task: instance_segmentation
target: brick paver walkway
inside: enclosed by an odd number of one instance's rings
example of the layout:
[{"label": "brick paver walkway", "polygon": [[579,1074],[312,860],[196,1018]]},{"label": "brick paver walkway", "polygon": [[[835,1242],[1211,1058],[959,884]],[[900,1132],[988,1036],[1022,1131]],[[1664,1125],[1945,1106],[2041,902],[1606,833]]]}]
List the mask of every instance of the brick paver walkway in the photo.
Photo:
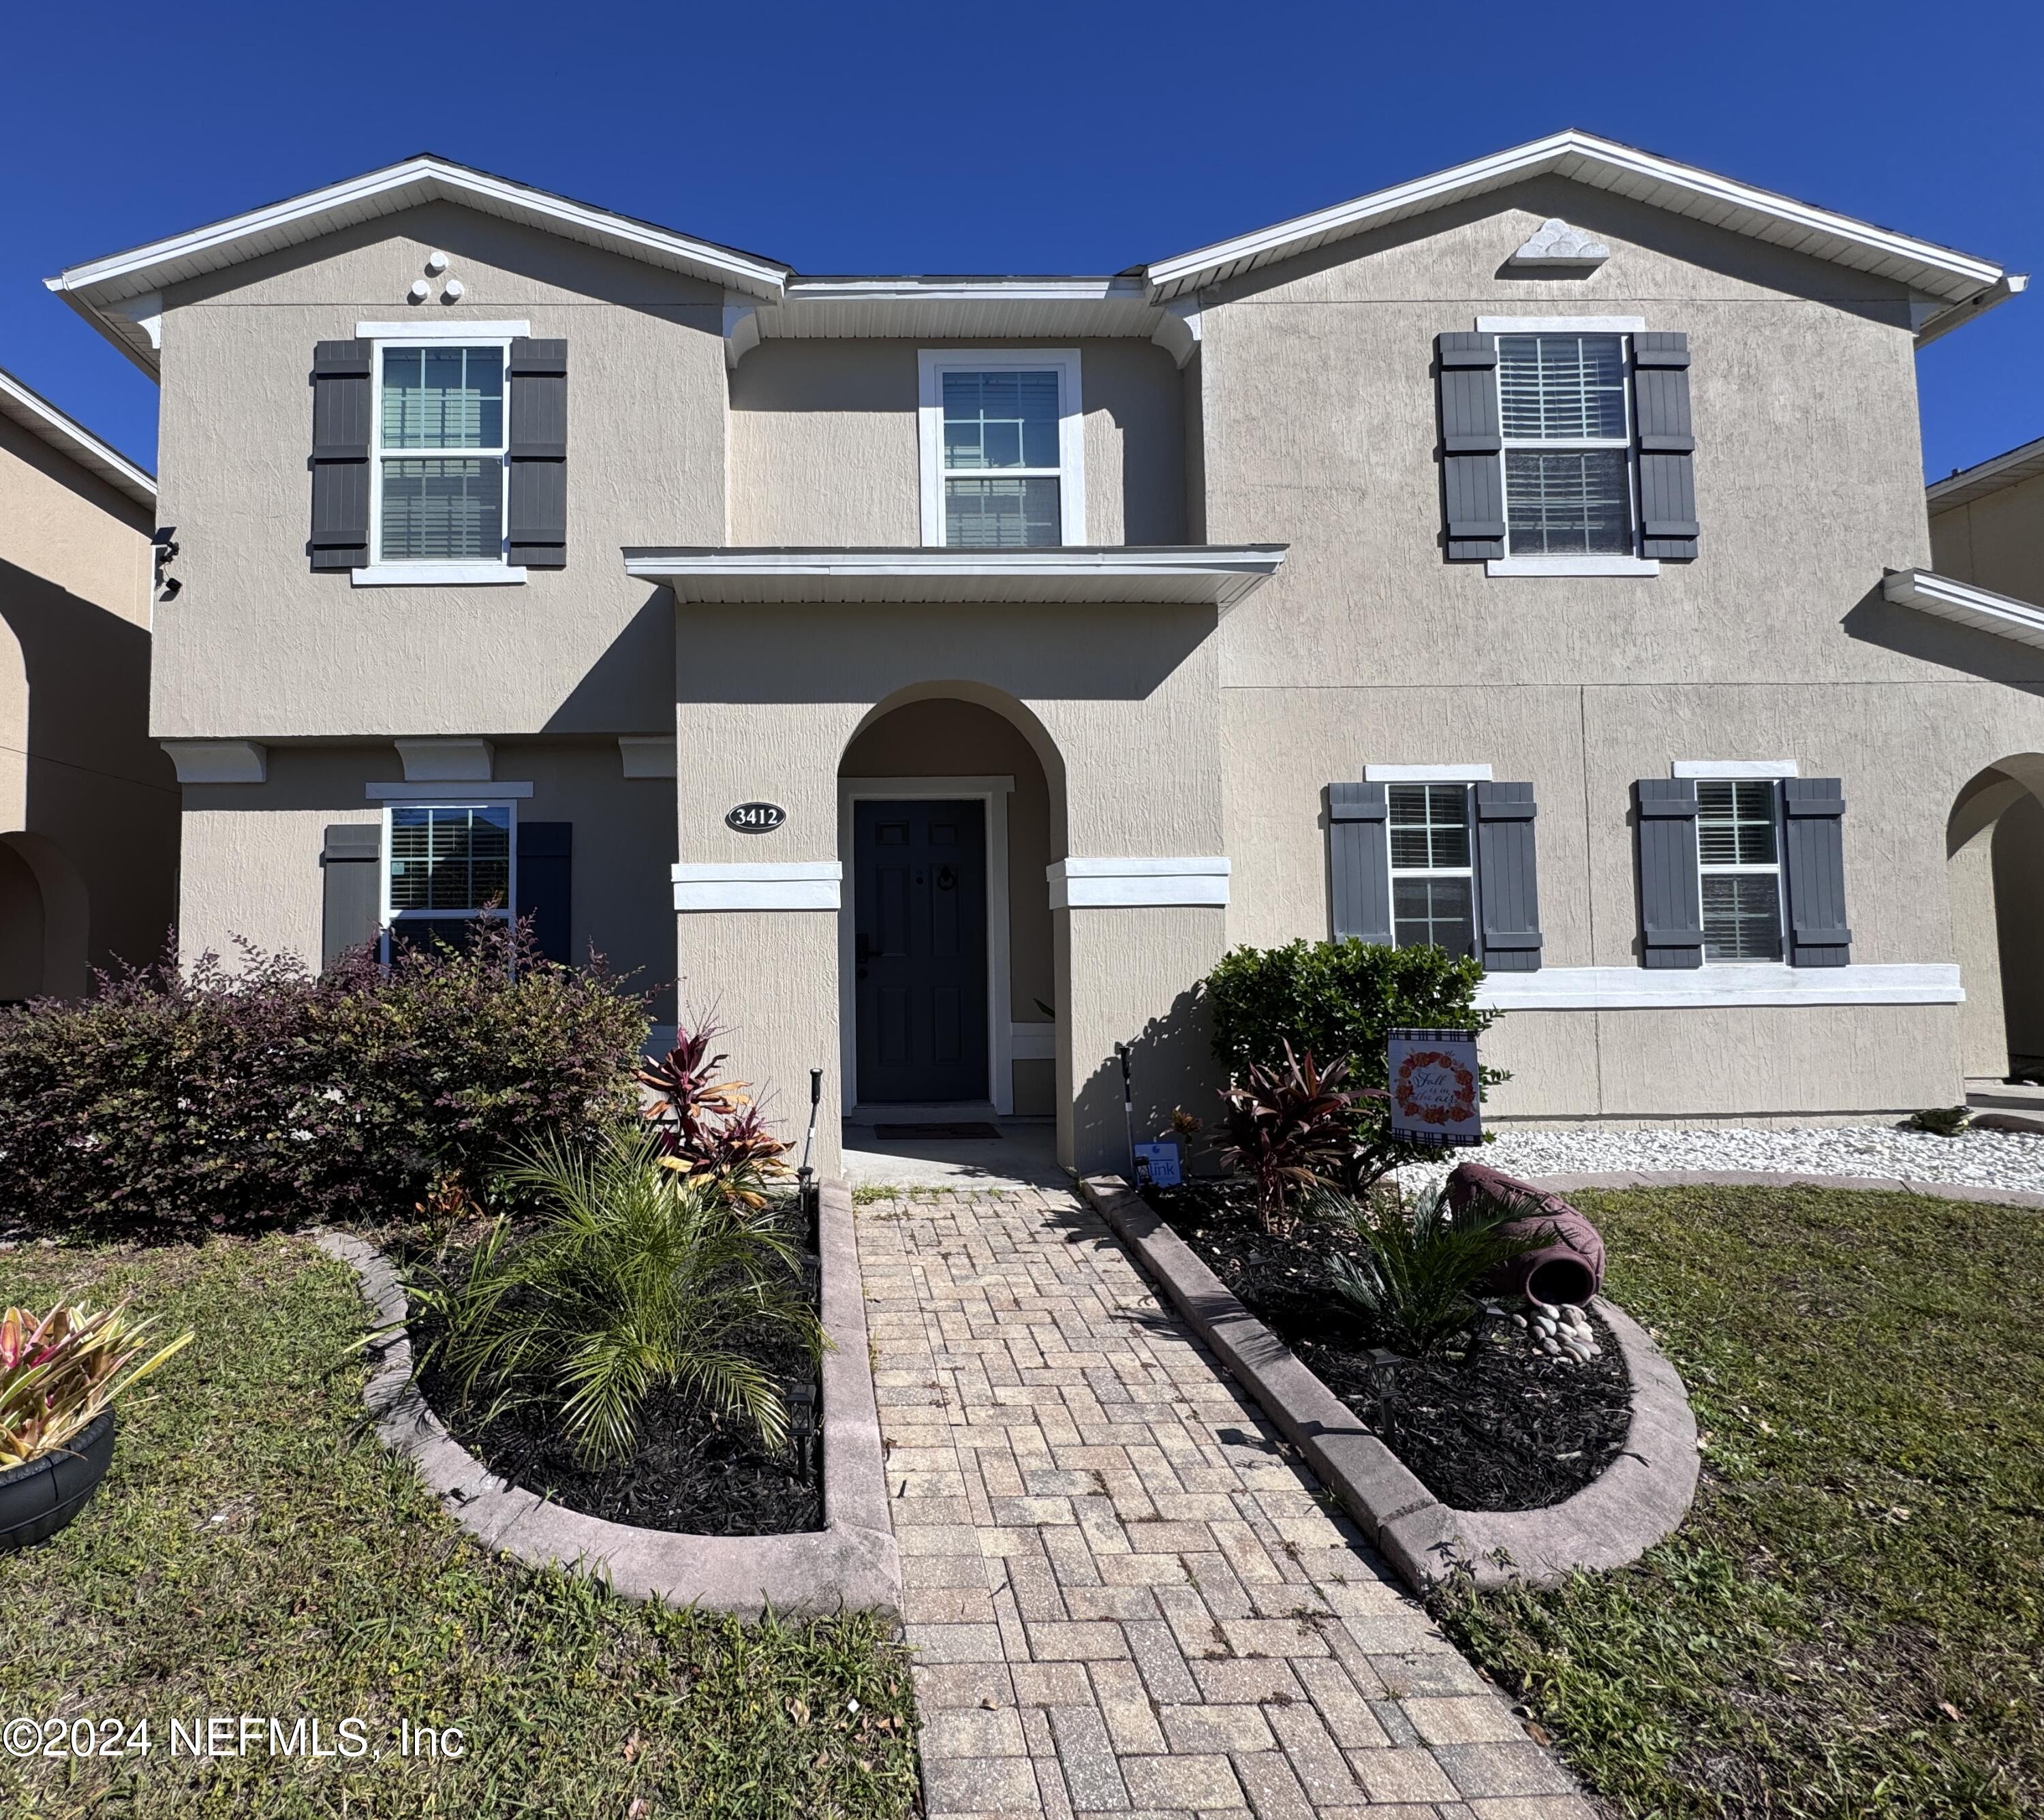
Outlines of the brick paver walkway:
[{"label": "brick paver walkway", "polygon": [[859,1231],[895,1532],[903,1555],[906,1636],[914,1650],[926,1799],[932,1817],[1112,1814],[1115,1820],[1311,1820],[1314,1815],[1421,1820],[1590,1820],[1572,1782],[1336,1517],[1204,1349],[1159,1303],[1104,1224],[1069,1192],[1028,1191],[875,1202],[860,1210]]}]

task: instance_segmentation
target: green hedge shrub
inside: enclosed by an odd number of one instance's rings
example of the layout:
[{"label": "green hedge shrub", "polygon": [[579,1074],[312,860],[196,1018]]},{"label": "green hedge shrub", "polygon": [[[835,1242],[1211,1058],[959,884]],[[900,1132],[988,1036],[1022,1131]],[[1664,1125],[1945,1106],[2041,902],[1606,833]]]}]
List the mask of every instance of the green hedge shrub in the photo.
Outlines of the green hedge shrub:
[{"label": "green hedge shrub", "polygon": [[0,1011],[0,1221],[40,1232],[159,1237],[407,1212],[439,1175],[455,1175],[477,1188],[507,1147],[546,1131],[594,1132],[634,1108],[632,1076],[647,1028],[642,1003],[597,965],[574,971],[546,962],[526,928],[492,925],[466,948],[402,952],[386,970],[364,950],[314,976],[294,959],[246,948],[232,970],[210,953],[183,971],[171,962],[102,981],[95,995],[78,1003],[43,1001]]},{"label": "green hedge shrub", "polygon": [[[1477,1007],[1474,1000],[1484,974],[1480,963],[1433,946],[1393,948],[1349,939],[1339,941],[1298,941],[1276,948],[1237,948],[1224,956],[1204,983],[1215,1054],[1230,1072],[1285,1065],[1285,1045],[1326,1067],[1345,1056],[1350,1061],[1350,1088],[1382,1091],[1387,1085],[1385,1043],[1393,1027],[1431,1027],[1485,1030],[1500,1014]],[[1392,1144],[1385,1102],[1372,1097],[1358,1106],[1357,1149],[1344,1185],[1358,1193],[1387,1168],[1439,1154],[1424,1147]],[[1486,1067],[1481,1078],[1489,1085],[1509,1077]]]}]

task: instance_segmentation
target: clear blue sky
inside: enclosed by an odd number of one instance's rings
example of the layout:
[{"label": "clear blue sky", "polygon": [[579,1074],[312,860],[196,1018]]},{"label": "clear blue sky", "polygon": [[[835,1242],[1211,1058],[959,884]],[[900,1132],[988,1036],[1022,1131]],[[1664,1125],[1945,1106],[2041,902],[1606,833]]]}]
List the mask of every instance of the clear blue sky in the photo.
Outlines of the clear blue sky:
[{"label": "clear blue sky", "polygon": [[0,114],[0,362],[123,450],[152,460],[156,408],[152,384],[40,285],[58,269],[430,149],[536,185],[784,260],[807,271],[1113,271],[1574,125],[2037,274],[2041,286],[1919,356],[1927,471],[1936,476],[2044,433],[2044,10],[2033,0],[1979,0],[1946,8],[1873,0],[1850,4],[1529,6],[1035,0],[1030,6],[732,4],[421,6],[382,16],[275,0],[262,6],[39,3],[15,7],[7,25],[10,104]]}]

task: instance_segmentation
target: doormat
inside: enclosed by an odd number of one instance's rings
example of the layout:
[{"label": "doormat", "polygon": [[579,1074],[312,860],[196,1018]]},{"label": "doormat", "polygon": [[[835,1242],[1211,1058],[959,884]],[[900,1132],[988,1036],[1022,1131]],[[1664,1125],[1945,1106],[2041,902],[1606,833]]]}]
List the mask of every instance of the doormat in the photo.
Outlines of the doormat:
[{"label": "doormat", "polygon": [[919,1141],[935,1139],[970,1140],[998,1140],[1002,1135],[995,1125],[988,1122],[948,1122],[878,1124],[874,1128],[876,1139],[891,1141]]}]

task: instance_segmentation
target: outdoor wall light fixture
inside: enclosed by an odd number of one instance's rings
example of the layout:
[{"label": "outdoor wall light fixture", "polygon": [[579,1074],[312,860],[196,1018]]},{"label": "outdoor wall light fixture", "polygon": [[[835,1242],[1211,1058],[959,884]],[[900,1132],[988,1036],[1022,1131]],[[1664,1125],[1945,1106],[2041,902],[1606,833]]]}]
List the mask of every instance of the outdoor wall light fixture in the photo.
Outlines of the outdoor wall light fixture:
[{"label": "outdoor wall light fixture", "polygon": [[167,602],[174,598],[182,589],[182,582],[167,575],[168,566],[179,553],[180,547],[175,540],[175,526],[157,527],[150,538],[153,552],[153,582],[158,600]]}]

